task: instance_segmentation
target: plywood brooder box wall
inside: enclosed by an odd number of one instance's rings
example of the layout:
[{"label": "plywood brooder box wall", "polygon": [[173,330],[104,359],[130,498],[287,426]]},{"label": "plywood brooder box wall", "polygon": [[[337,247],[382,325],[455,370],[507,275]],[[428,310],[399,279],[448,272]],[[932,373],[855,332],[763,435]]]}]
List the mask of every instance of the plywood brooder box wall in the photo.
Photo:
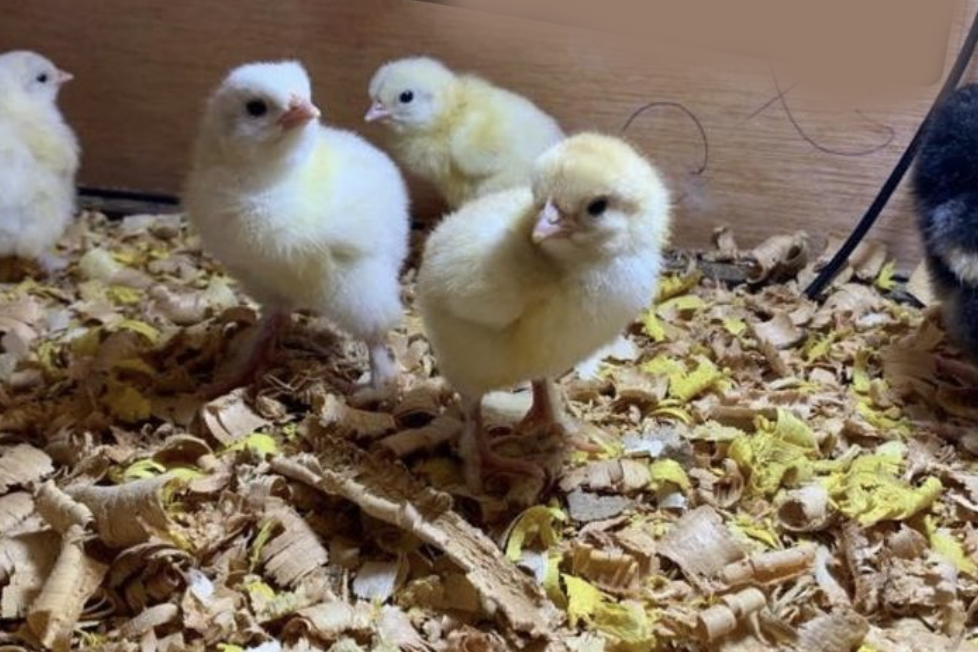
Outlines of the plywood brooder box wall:
[{"label": "plywood brooder box wall", "polygon": [[[820,235],[847,232],[877,191],[924,116],[938,86],[911,89],[890,98],[826,101],[823,90],[795,79],[761,60],[649,44],[638,46],[605,34],[494,16],[410,0],[238,0],[232,4],[171,0],[7,0],[0,21],[0,50],[27,48],[43,51],[78,78],[63,95],[63,107],[86,147],[81,181],[86,185],[178,194],[202,98],[230,66],[252,59],[300,57],[313,77],[316,98],[331,123],[361,131],[381,143],[380,127],[366,127],[361,120],[367,106],[366,85],[374,69],[389,58],[425,53],[440,57],[456,68],[476,71],[539,102],[570,130],[620,131],[634,111],[651,102],[680,103],[704,126],[709,148],[709,164],[702,177],[693,174],[704,161],[704,142],[692,118],[680,109],[662,106],[638,116],[626,134],[666,168],[680,198],[675,241],[680,246],[704,246],[717,224],[731,225],[744,245],[774,233],[802,229]],[[914,266],[919,254],[906,192],[901,192],[872,236],[888,244],[906,268]],[[949,68],[978,0],[959,0],[949,46]],[[437,216],[441,207],[427,186],[414,182],[417,216],[430,219]],[[778,101],[778,87],[790,90],[783,103]]]}]

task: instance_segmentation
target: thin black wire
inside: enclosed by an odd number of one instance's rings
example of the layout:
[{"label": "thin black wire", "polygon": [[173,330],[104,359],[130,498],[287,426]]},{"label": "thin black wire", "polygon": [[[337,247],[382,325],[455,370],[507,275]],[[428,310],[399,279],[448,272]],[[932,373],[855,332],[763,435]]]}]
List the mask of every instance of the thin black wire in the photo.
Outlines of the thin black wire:
[{"label": "thin black wire", "polygon": [[710,149],[708,136],[705,127],[696,114],[680,102],[668,101],[658,101],[649,103],[635,110],[622,127],[620,133],[625,134],[629,129],[635,120],[648,110],[661,107],[667,107],[679,109],[689,117],[696,127],[700,134],[703,146],[703,157],[702,162],[699,168],[692,173],[698,176],[704,174],[709,165],[710,155]]},{"label": "thin black wire", "polygon": [[839,273],[857,247],[871,229],[908,171],[919,149],[926,128],[936,110],[957,88],[974,54],[978,41],[978,12],[976,12],[971,28],[952,69],[935,101],[924,120],[918,128],[911,142],[897,163],[876,197],[842,247],[808,287],[805,292],[809,298],[817,298]]}]

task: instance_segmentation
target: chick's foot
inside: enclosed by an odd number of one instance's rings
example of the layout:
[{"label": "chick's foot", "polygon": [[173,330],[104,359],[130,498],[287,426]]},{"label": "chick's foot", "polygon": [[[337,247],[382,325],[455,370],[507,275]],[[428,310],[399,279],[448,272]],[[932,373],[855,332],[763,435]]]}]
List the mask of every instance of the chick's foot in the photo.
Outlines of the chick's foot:
[{"label": "chick's foot", "polygon": [[532,386],[533,400],[530,409],[521,421],[517,424],[516,429],[520,433],[532,435],[564,435],[569,428],[560,415],[563,404],[556,386],[547,379],[533,381]]},{"label": "chick's foot", "polygon": [[199,390],[198,395],[207,400],[222,396],[240,387],[251,384],[261,376],[272,364],[280,336],[289,319],[289,314],[285,312],[275,312],[262,319],[247,359],[228,377],[211,382]]},{"label": "chick's foot", "polygon": [[500,474],[534,478],[540,481],[541,485],[545,487],[548,483],[548,474],[543,467],[529,460],[504,456],[493,451],[490,439],[482,424],[481,406],[479,401],[467,410],[466,424],[460,440],[459,453],[464,462],[466,481],[471,489],[481,492],[485,490],[486,481],[491,477]]}]

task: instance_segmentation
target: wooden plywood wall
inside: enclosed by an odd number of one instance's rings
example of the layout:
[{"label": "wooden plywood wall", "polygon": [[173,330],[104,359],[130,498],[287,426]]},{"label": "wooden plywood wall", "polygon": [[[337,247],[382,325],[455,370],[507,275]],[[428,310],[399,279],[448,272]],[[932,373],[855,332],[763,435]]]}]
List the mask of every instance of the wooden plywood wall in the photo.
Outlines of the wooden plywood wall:
[{"label": "wooden plywood wall", "polygon": [[[638,116],[626,134],[664,167],[680,197],[675,242],[686,247],[706,244],[715,225],[730,224],[745,245],[776,232],[801,228],[822,235],[847,232],[878,189],[925,113],[938,87],[909,89],[883,97],[869,93],[829,98],[825,89],[757,60],[625,42],[605,34],[503,18],[409,0],[236,0],[232,3],[161,0],[5,0],[0,23],[0,50],[27,48],[44,52],[77,77],[63,94],[63,106],[85,146],[82,182],[91,185],[174,193],[178,192],[202,99],[229,67],[249,60],[289,57],[301,58],[313,77],[316,97],[330,123],[362,131],[382,143],[380,127],[365,127],[366,85],[374,69],[389,58],[425,53],[440,57],[454,67],[472,70],[530,97],[558,117],[569,130],[595,129],[617,133],[636,110],[649,102],[678,103],[693,113],[708,135],[709,165],[701,177],[693,174],[703,161],[703,141],[694,122],[684,111],[664,106]],[[905,191],[900,193],[873,236],[889,244],[907,268],[920,256]],[[949,66],[978,0],[960,0],[949,49]],[[418,215],[435,217],[440,209],[429,188],[414,183]],[[790,89],[784,103],[777,101],[778,89]]]}]

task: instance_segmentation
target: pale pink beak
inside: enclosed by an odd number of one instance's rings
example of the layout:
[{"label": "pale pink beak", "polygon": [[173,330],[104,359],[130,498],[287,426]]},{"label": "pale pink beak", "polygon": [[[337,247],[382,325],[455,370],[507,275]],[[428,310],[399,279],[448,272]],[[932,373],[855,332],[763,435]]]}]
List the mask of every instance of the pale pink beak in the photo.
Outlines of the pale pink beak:
[{"label": "pale pink beak", "polygon": [[573,227],[564,217],[552,202],[548,202],[539,215],[532,234],[532,238],[533,242],[538,244],[548,239],[569,237],[573,231]]},{"label": "pale pink beak", "polygon": [[59,70],[57,74],[57,83],[62,84],[66,83],[74,79],[74,75],[70,73],[63,71]]},{"label": "pale pink beak", "polygon": [[381,102],[375,101],[365,115],[365,121],[369,123],[390,118],[392,114],[390,110],[384,106]]},{"label": "pale pink beak", "polygon": [[321,113],[319,109],[309,101],[293,97],[286,112],[278,119],[277,123],[285,130],[290,130],[305,124],[320,117]]}]

